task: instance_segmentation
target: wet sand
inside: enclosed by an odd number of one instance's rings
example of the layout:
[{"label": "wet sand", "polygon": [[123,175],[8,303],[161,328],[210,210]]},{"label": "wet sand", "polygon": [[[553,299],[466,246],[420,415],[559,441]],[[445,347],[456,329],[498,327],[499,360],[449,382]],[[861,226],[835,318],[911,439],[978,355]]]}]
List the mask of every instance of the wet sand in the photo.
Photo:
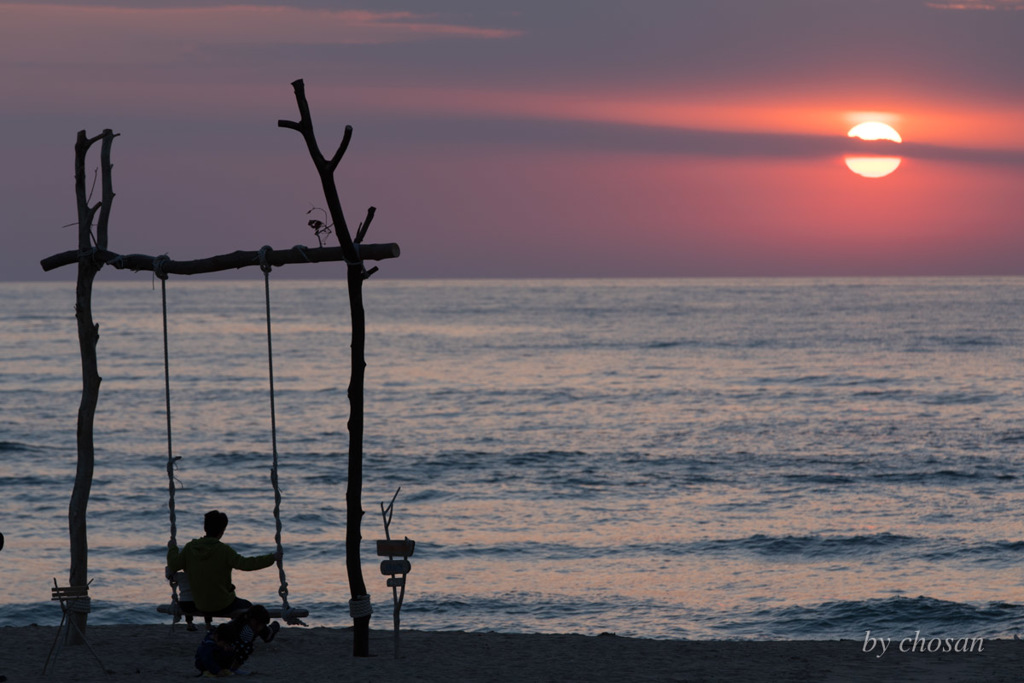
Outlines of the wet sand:
[{"label": "wet sand", "polygon": [[[865,640],[809,641],[675,641],[626,638],[608,634],[597,636],[401,631],[397,659],[391,630],[372,630],[370,658],[353,658],[351,629],[284,627],[273,643],[259,643],[245,668],[251,672],[248,680],[437,682],[466,681],[748,681],[796,682],[823,681],[1016,681],[1024,678],[1024,641],[987,640],[972,652],[900,652],[895,641],[882,657],[879,649],[865,653]],[[10,681],[187,681],[196,676],[192,658],[203,633],[186,631],[183,625],[90,626],[85,633],[95,655],[83,646],[61,646],[46,678],[42,671],[56,632],[56,627],[29,626],[0,628],[0,673]]]}]

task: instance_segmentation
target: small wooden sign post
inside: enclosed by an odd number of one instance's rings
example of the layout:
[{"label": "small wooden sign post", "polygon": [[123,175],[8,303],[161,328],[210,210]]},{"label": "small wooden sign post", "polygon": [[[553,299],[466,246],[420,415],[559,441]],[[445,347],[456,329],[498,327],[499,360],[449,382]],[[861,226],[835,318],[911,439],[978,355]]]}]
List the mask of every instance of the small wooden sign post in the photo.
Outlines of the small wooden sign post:
[{"label": "small wooden sign post", "polygon": [[386,540],[377,540],[377,555],[389,558],[381,561],[380,568],[382,575],[389,576],[387,580],[387,586],[392,588],[393,595],[394,649],[395,658],[399,658],[399,641],[400,611],[404,596],[407,576],[411,569],[411,563],[408,559],[414,552],[415,542],[407,537],[402,540],[391,540],[389,529],[395,500],[400,490],[400,486],[391,501],[386,508],[382,501],[381,507],[384,524]]}]

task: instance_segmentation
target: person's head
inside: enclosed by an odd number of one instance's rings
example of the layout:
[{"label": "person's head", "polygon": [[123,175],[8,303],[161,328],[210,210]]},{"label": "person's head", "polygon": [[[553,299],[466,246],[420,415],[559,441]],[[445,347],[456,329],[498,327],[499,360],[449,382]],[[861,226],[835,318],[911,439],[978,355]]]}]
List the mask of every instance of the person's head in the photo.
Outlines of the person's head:
[{"label": "person's head", "polygon": [[204,528],[206,535],[215,538],[220,538],[223,534],[228,524],[228,516],[224,513],[217,510],[213,510],[205,514],[204,521]]}]

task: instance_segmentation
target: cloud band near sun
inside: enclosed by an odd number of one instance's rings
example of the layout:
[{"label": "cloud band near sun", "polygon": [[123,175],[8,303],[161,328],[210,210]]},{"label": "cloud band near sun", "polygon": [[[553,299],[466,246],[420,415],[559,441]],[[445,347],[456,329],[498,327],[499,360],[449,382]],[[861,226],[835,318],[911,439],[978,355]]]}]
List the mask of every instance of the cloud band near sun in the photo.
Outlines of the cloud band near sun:
[{"label": "cloud band near sun", "polygon": [[1024,0],[933,0],[926,2],[926,6],[936,9],[959,10],[1024,10]]},{"label": "cloud band near sun", "polygon": [[75,55],[77,59],[89,59],[89,54],[101,50],[108,55],[130,54],[134,60],[154,51],[167,53],[168,49],[184,49],[198,45],[214,46],[303,44],[307,45],[378,44],[409,42],[443,38],[500,39],[519,35],[518,31],[441,22],[430,17],[409,12],[381,12],[365,10],[308,9],[280,6],[233,5],[202,7],[118,7],[87,5],[0,3],[0,60],[7,62],[49,62],[59,55]]}]

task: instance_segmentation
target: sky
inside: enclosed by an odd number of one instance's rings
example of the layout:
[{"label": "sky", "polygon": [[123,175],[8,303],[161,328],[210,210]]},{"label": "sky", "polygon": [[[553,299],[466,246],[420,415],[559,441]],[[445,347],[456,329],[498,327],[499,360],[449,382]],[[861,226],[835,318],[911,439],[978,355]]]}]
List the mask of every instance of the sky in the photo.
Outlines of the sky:
[{"label": "sky", "polygon": [[[244,249],[318,244],[307,223],[326,203],[301,135],[276,123],[299,118],[291,82],[303,78],[319,145],[329,156],[351,124],[353,139],[335,175],[348,222],[353,229],[372,205],[378,210],[365,242],[400,244],[402,257],[379,264],[381,278],[946,276],[1024,275],[1024,0],[523,0],[519,2],[433,0],[169,2],[133,0],[0,1],[0,227],[0,280],[74,280],[75,266],[45,273],[39,260],[77,246],[73,169],[76,132],[115,131],[109,249],[189,260]],[[865,178],[849,170],[847,157],[897,155],[900,167],[883,178]],[[881,120],[898,130],[903,143],[867,143],[846,137],[853,124]],[[342,277],[339,264],[284,266],[285,277]],[[100,165],[98,144],[87,161],[90,177]],[[105,268],[99,278],[144,277]]]}]

